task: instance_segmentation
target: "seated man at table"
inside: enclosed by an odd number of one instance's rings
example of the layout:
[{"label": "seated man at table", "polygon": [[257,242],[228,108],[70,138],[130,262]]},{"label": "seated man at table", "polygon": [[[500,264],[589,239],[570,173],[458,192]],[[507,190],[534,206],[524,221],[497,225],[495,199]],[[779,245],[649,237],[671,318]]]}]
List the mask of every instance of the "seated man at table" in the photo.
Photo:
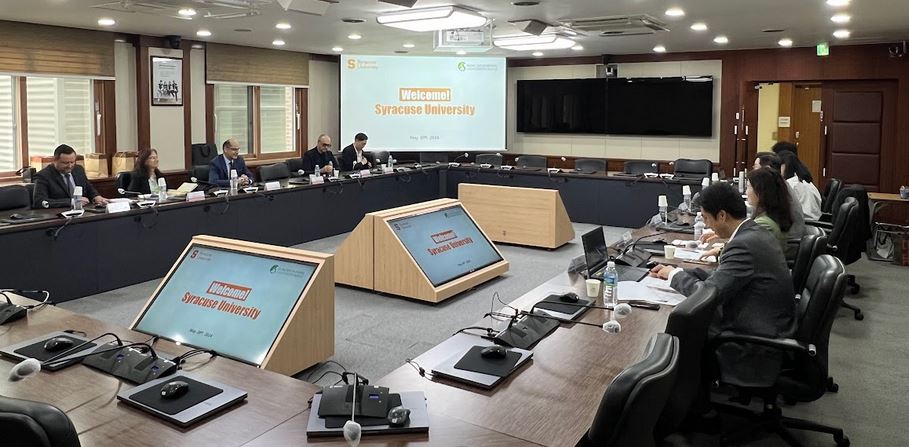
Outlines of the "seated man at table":
[{"label": "seated man at table", "polygon": [[108,200],[99,194],[87,178],[84,168],[76,164],[77,156],[76,151],[68,145],[62,144],[54,150],[54,161],[36,174],[33,198],[33,207],[38,208],[69,208],[75,187],[80,186],[83,190],[81,199],[83,206],[91,202],[97,205],[107,205]]},{"label": "seated man at table", "polygon": [[[701,206],[705,223],[721,237],[729,239],[719,258],[719,265],[715,271],[708,273],[701,269],[689,270],[660,265],[652,269],[652,276],[667,279],[672,288],[687,296],[695,290],[696,285],[702,282],[714,285],[718,290],[720,305],[710,326],[708,338],[725,331],[776,338],[793,336],[796,306],[791,278],[781,248],[772,234],[746,217],[745,203],[736,189],[727,183],[716,183],[701,191]],[[722,380],[733,385],[761,387],[774,383],[783,359],[783,354],[774,349],[751,345],[727,343],[718,347],[716,355]]]},{"label": "seated man at table", "polygon": [[252,184],[254,180],[254,175],[247,167],[243,158],[239,155],[240,147],[239,142],[232,138],[225,141],[222,145],[222,156],[212,159],[209,166],[209,175],[208,182],[213,185],[220,187],[228,187],[230,184],[230,174],[232,170],[236,170],[239,181],[239,186],[242,187]]},{"label": "seated man at table", "polygon": [[303,154],[303,170],[307,172],[314,172],[315,166],[319,166],[319,172],[322,174],[332,174],[335,168],[338,167],[338,163],[331,149],[331,138],[325,134],[321,134],[318,139],[316,146]]},{"label": "seated man at table", "polygon": [[341,155],[341,171],[349,171],[365,169],[372,169],[375,165],[375,160],[373,156],[364,151],[368,138],[366,134],[362,133],[357,133],[352,144],[343,149]]}]

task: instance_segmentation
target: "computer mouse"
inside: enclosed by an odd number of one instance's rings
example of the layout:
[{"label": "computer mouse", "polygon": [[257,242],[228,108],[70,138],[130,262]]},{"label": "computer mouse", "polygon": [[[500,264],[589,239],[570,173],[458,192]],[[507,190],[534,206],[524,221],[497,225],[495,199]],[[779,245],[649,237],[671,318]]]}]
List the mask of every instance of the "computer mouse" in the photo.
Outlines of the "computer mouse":
[{"label": "computer mouse", "polygon": [[563,302],[570,303],[576,303],[579,301],[579,297],[576,293],[570,292],[559,296],[559,300]]},{"label": "computer mouse", "polygon": [[173,400],[178,398],[186,394],[189,390],[189,385],[186,381],[175,380],[168,383],[161,387],[160,391],[162,399]]},{"label": "computer mouse", "polygon": [[50,352],[57,352],[65,350],[70,348],[74,345],[73,340],[66,337],[55,337],[46,341],[44,345],[44,349]]},{"label": "computer mouse", "polygon": [[507,351],[505,347],[498,345],[492,345],[484,348],[480,351],[481,357],[485,358],[498,359],[505,358]]},{"label": "computer mouse", "polygon": [[389,425],[398,427],[403,426],[408,422],[411,410],[402,406],[397,406],[392,408],[388,413],[387,418]]}]

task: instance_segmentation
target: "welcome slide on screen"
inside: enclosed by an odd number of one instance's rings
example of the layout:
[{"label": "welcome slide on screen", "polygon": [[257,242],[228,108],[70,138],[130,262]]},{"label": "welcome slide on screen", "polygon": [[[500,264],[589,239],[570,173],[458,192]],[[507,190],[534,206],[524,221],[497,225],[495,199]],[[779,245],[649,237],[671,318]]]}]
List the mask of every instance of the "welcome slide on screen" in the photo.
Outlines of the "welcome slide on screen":
[{"label": "welcome slide on screen", "polygon": [[220,354],[258,365],[261,364],[301,293],[315,271],[315,265],[299,263],[223,250],[192,246],[135,327],[137,330],[189,345],[215,350]]},{"label": "welcome slide on screen", "polygon": [[356,133],[363,132],[369,137],[368,150],[409,151],[451,151],[472,150],[501,151],[505,149],[506,64],[504,58],[471,58],[341,55],[341,132],[342,146],[352,142]]}]

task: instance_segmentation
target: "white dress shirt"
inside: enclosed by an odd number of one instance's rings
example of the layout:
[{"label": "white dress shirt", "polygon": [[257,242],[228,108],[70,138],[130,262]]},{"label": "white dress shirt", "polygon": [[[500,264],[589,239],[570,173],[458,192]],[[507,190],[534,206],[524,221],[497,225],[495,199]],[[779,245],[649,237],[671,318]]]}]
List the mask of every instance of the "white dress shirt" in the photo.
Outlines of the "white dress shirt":
[{"label": "white dress shirt", "polygon": [[[684,269],[679,268],[675,268],[668,274],[667,281],[671,284],[672,280],[676,273]],[[730,242],[734,238],[741,227],[744,223],[751,219],[745,219],[738,225],[729,239]],[[719,256],[717,256],[717,260],[719,261]]]},{"label": "white dress shirt", "polygon": [[800,205],[804,216],[806,220],[819,220],[821,216],[821,198],[820,193],[813,183],[807,182],[800,180],[798,176],[794,176],[786,180],[791,191]]}]

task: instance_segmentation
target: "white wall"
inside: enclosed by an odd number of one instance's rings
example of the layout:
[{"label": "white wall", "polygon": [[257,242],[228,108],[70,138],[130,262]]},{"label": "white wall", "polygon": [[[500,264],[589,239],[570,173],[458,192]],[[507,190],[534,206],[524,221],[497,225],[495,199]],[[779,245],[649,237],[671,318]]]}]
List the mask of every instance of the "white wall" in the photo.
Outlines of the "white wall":
[{"label": "white wall", "polygon": [[714,129],[712,138],[674,137],[649,137],[520,133],[516,132],[515,92],[517,80],[548,79],[592,78],[596,76],[596,65],[570,65],[509,68],[507,74],[507,97],[506,144],[510,152],[545,155],[564,155],[580,157],[671,160],[682,158],[704,158],[719,162],[720,103],[722,63],[718,60],[618,64],[619,77],[646,77],[710,75],[714,76]]},{"label": "white wall", "polygon": [[[184,106],[150,106],[150,137],[151,147],[157,149],[159,156],[159,168],[163,171],[185,169],[185,163],[184,154],[185,150],[184,133]],[[166,57],[183,58],[183,50],[155,48],[149,48],[149,55]],[[148,97],[151,102],[151,91],[141,92]]]},{"label": "white wall", "polygon": [[305,148],[310,148],[315,146],[318,136],[323,133],[328,134],[332,139],[333,146],[338,150],[353,142],[353,135],[345,136],[340,136],[340,75],[338,62],[316,61],[309,62],[308,119],[308,142]]},{"label": "white wall", "polygon": [[115,42],[114,60],[115,64],[115,96],[117,151],[137,151],[137,103],[136,50],[132,44],[124,42]]},{"label": "white wall", "polygon": [[204,49],[192,49],[190,55],[190,68],[192,108],[191,113],[191,143],[206,143],[206,97],[205,92],[206,62]]}]

